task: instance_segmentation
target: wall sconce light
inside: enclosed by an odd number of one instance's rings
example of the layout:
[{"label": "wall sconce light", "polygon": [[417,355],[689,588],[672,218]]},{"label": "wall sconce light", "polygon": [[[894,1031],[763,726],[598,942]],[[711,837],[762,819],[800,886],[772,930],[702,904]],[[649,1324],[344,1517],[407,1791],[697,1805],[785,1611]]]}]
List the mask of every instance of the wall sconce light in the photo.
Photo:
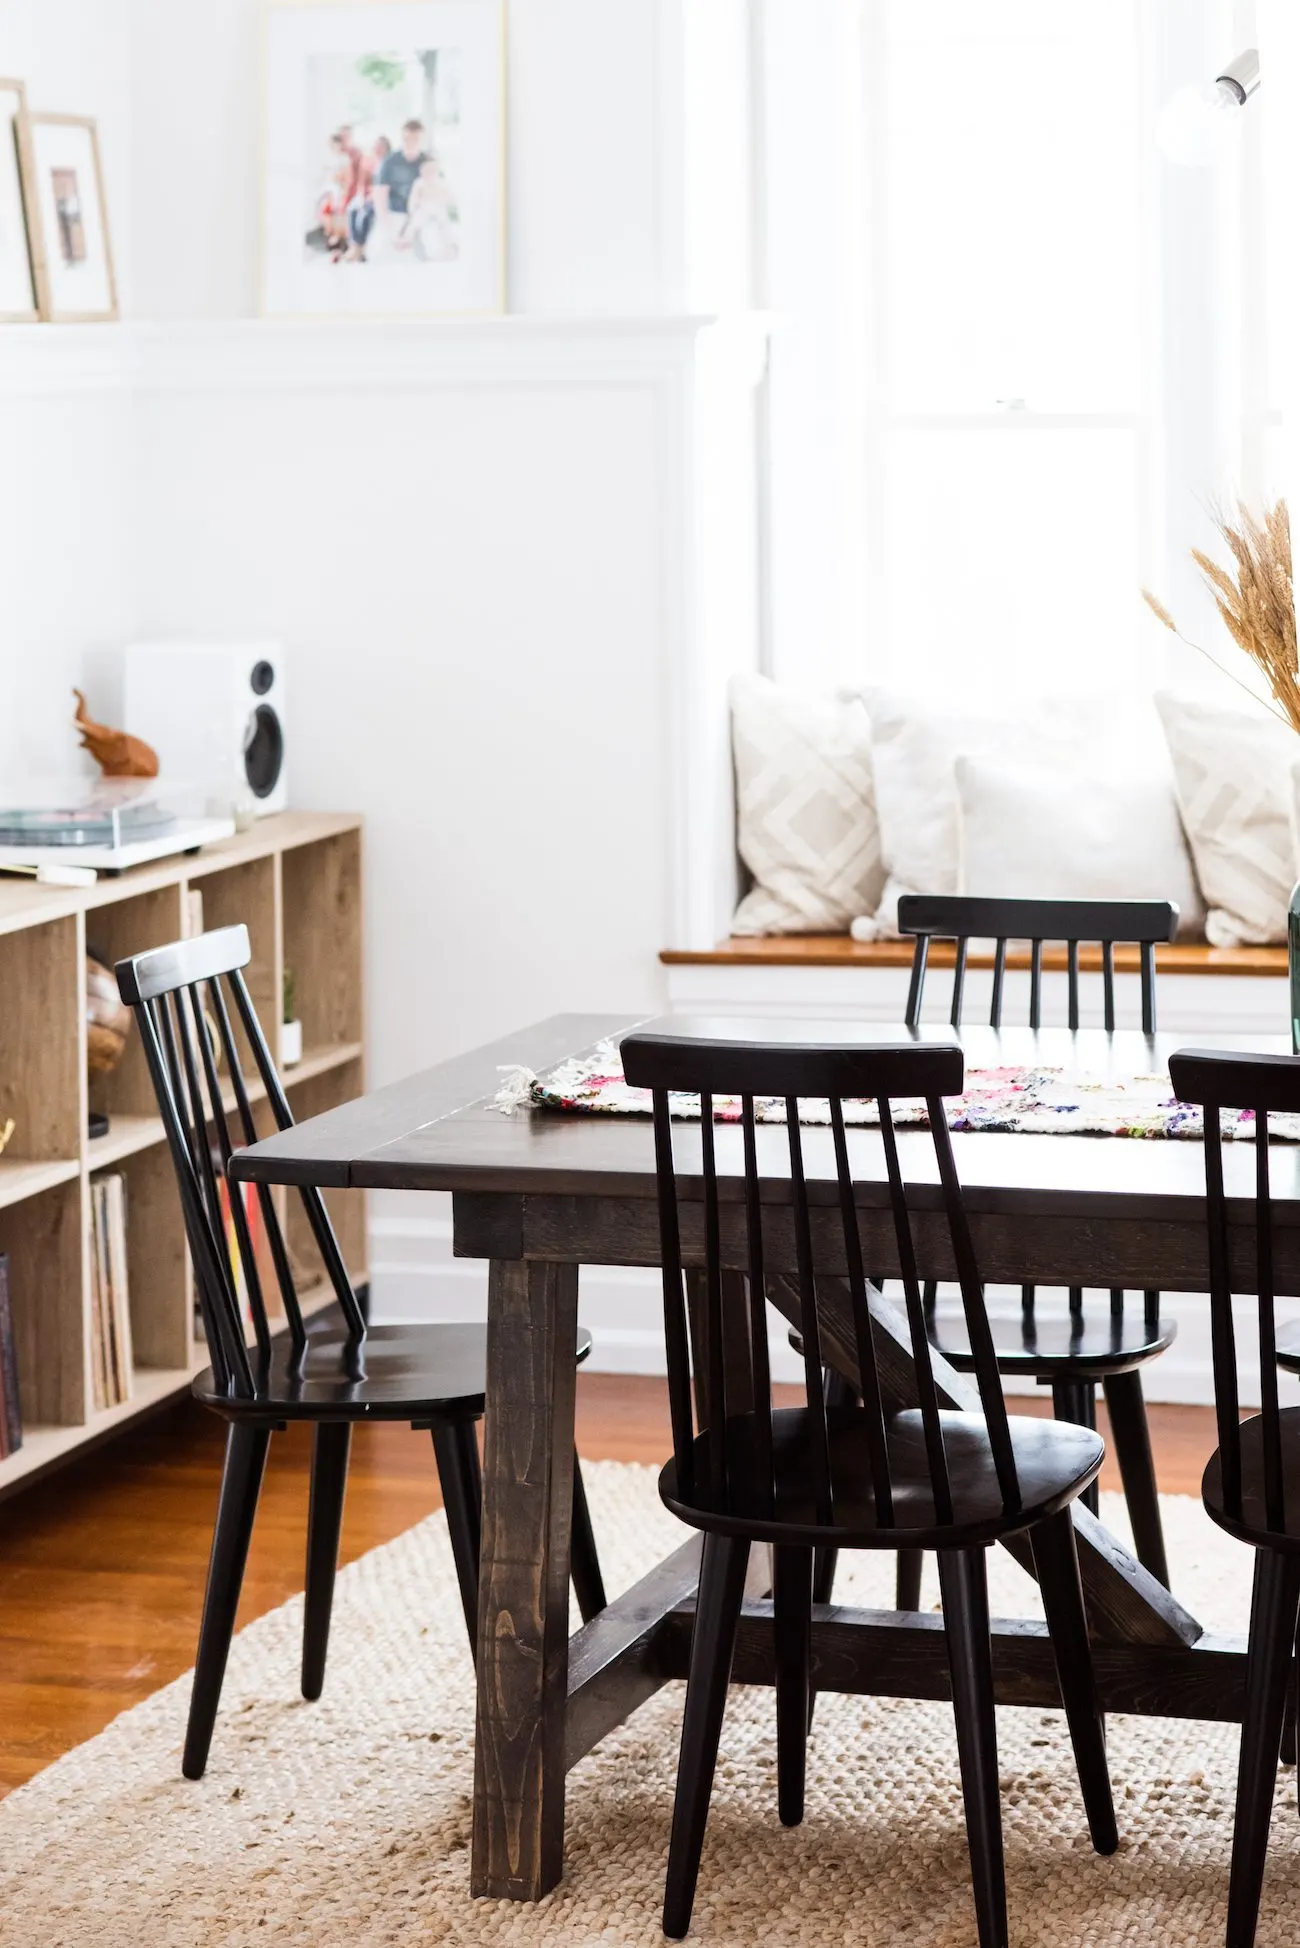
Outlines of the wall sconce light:
[{"label": "wall sconce light", "polygon": [[1245,49],[1211,82],[1189,84],[1176,92],[1160,113],[1158,128],[1160,147],[1169,160],[1187,166],[1208,166],[1222,154],[1239,126],[1236,115],[1260,86],[1260,63],[1258,49]]}]

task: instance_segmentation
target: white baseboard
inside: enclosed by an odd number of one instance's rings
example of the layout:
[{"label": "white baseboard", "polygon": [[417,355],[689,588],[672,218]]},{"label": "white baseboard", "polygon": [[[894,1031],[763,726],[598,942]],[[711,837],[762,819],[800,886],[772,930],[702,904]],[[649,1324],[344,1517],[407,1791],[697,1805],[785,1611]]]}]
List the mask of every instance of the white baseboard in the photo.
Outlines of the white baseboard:
[{"label": "white baseboard", "polygon": [[[372,1222],[370,1240],[372,1315],[377,1323],[482,1319],[486,1313],[486,1264],[453,1257],[450,1216],[429,1218],[379,1218]],[[664,1374],[661,1286],[656,1272],[631,1268],[593,1266],[581,1271],[579,1317],[594,1338],[589,1371],[654,1375]],[[1169,1351],[1144,1369],[1144,1389],[1148,1400],[1204,1404],[1213,1403],[1208,1300],[1201,1295],[1171,1295],[1164,1309],[1178,1321],[1178,1335]],[[774,1378],[798,1382],[802,1377],[801,1363],[788,1346],[785,1326],[774,1319],[769,1344]],[[1257,1336],[1251,1299],[1237,1304],[1238,1339],[1244,1355]],[[1259,1400],[1257,1368],[1243,1371],[1242,1403],[1255,1406]],[[1278,1300],[1278,1325],[1300,1318],[1300,1300]],[[1019,1299],[1011,1292],[990,1294],[991,1310],[1015,1310]],[[1300,1383],[1283,1377],[1284,1404],[1300,1404]],[[1018,1389],[1028,1395],[1039,1391],[1028,1381]],[[1043,1303],[1062,1303],[1052,1294]]]}]

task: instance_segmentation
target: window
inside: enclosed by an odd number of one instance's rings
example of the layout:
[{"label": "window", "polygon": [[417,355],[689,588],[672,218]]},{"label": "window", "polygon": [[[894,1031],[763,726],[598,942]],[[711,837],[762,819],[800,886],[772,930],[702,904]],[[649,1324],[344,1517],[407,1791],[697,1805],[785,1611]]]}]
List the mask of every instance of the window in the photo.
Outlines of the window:
[{"label": "window", "polygon": [[1047,689],[1159,683],[1180,653],[1139,603],[1143,583],[1186,603],[1188,546],[1208,544],[1210,503],[1276,489],[1277,422],[1266,342],[1280,327],[1266,274],[1259,94],[1244,113],[1234,152],[1210,170],[1175,169],[1157,147],[1158,110],[1175,87],[1236,52],[1229,9],[1165,4],[1154,13],[1124,0],[867,0],[863,13],[868,328],[866,404],[866,669],[892,682],[987,692],[992,683]]}]

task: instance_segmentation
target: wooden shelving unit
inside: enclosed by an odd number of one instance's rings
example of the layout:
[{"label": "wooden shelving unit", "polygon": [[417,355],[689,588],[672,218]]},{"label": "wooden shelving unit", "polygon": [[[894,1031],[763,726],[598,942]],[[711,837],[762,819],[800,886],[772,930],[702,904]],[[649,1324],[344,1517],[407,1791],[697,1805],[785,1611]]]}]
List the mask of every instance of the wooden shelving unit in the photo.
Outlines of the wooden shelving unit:
[{"label": "wooden shelving unit", "polygon": [[[248,983],[278,1062],[283,969],[292,967],[304,1035],[303,1059],[281,1073],[296,1118],[314,1114],[359,1094],[364,1086],[361,961],[361,828],[353,815],[287,814],[270,817],[227,841],[72,892],[0,880],[0,1123],[13,1116],[16,1130],[0,1161],[0,1252],[8,1253],[24,1426],[23,1446],[0,1464],[0,1498],[184,1391],[207,1359],[196,1333],[192,1280],[175,1184],[140,1047],[133,1038],[116,1070],[87,1084],[84,995],[86,950],[109,962],[183,935],[193,892],[202,893],[203,928],[246,922],[253,947]],[[129,1275],[135,1365],[132,1399],[105,1411],[93,1410],[90,1365],[89,1187],[93,1175],[111,1167],[126,1177]],[[277,1191],[306,1311],[319,1311],[332,1301],[297,1201]],[[365,1200],[359,1191],[330,1197],[344,1258],[355,1283],[365,1279]],[[85,1133],[91,1107],[108,1112],[110,1132],[92,1142]],[[270,1130],[263,1089],[251,1091]]]}]

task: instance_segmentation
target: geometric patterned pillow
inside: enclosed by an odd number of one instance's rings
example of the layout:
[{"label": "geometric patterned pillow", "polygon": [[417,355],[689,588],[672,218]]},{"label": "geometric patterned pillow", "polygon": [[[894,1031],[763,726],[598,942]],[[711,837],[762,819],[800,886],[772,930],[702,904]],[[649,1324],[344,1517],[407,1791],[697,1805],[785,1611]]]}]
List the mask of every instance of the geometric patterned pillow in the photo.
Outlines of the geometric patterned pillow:
[{"label": "geometric patterned pillow", "polygon": [[1173,764],[1180,812],[1207,907],[1206,938],[1215,946],[1285,942],[1287,904],[1298,871],[1291,825],[1292,765],[1300,751],[1298,735],[1260,706],[1256,711],[1226,709],[1211,697],[1165,692],[1156,696]]},{"label": "geometric patterned pillow", "polygon": [[733,921],[734,935],[845,932],[854,916],[874,911],[884,883],[874,785],[871,722],[860,699],[796,691],[757,674],[734,675],[729,685],[737,798],[737,846],[754,882],[740,903]]}]

